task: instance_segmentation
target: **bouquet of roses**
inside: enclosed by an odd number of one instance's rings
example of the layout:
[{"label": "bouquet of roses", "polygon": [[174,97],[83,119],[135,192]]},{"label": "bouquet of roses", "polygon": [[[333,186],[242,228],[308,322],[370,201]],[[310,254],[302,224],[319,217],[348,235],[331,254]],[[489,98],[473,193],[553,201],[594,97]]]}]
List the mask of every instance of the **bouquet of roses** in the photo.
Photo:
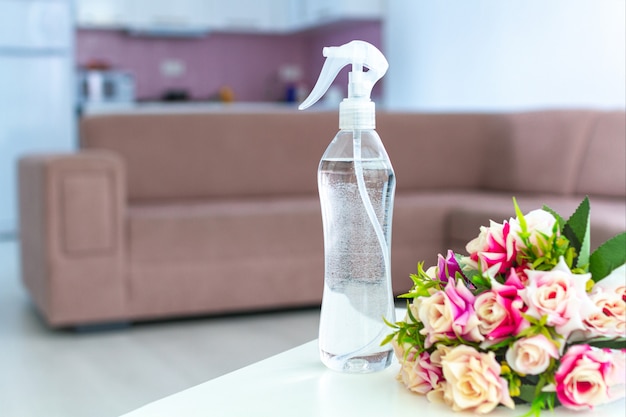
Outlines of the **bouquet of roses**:
[{"label": "bouquet of roses", "polygon": [[586,197],[567,222],[548,207],[523,215],[514,199],[516,218],[481,228],[479,236],[466,245],[467,257],[449,251],[446,257],[439,255],[437,265],[425,270],[421,262],[416,273],[411,276],[415,286],[401,297],[409,298],[405,320],[387,324],[394,329],[382,344],[392,342],[401,366],[398,378],[409,390],[446,403],[455,411],[464,410],[487,414],[499,404],[514,409],[517,403],[531,404],[528,414],[538,416],[541,410],[561,405],[570,409],[583,410],[624,397],[626,380],[626,233],[615,236],[591,254],[589,239],[589,202]]}]

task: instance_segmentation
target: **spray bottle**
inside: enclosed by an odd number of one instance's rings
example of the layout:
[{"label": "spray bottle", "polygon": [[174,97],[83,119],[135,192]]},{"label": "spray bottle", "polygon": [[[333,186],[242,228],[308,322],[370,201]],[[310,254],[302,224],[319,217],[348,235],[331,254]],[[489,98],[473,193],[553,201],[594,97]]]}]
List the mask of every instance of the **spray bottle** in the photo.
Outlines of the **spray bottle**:
[{"label": "spray bottle", "polygon": [[375,129],[375,106],[370,97],[373,86],[386,72],[388,64],[382,53],[371,44],[361,41],[353,41],[341,46],[323,48],[323,54],[326,58],[319,78],[309,97],[298,107],[303,111],[322,97],[341,69],[350,63],[348,97],[340,103],[339,131],[323,154],[318,170],[318,184],[323,220],[325,263],[324,289],[320,321],[319,342],[321,361],[331,369],[344,372],[361,373],[383,370],[391,363],[392,352],[389,345],[381,346],[381,341],[389,331],[382,318],[395,322],[395,313],[391,283],[390,250],[393,206],[395,193],[395,175],[386,151]]}]

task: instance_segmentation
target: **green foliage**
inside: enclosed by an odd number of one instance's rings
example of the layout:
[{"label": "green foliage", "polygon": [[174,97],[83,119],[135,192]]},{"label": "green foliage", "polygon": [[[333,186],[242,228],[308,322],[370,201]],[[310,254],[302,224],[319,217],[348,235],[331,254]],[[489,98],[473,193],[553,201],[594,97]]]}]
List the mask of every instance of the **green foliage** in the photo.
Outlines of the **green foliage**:
[{"label": "green foliage", "polygon": [[[556,394],[555,392],[544,392],[543,389],[548,385],[555,382],[552,372],[547,372],[537,377],[529,378],[523,378],[521,388],[520,398],[525,402],[530,404],[530,411],[521,417],[531,417],[529,416],[539,417],[542,410],[548,409],[552,411],[557,403]],[[550,366],[554,368],[554,363]]]},{"label": "green foliage", "polygon": [[512,397],[521,397],[522,393],[521,389],[522,387],[522,382],[520,377],[517,373],[513,372],[507,363],[503,362],[501,365],[501,375],[507,382],[509,390],[509,395]]},{"label": "green foliage", "polygon": [[560,337],[553,326],[548,326],[547,323],[548,315],[543,315],[539,320],[531,316],[526,314],[521,314],[530,324],[530,326],[521,331],[517,336],[517,338],[532,337],[540,334],[546,337],[550,341],[558,348],[561,346]]},{"label": "green foliage", "polygon": [[568,239],[578,255],[576,261],[576,268],[583,268],[589,263],[590,243],[590,205],[588,197],[585,197],[576,210],[564,225],[562,231],[564,236]]},{"label": "green foliage", "polygon": [[592,275],[592,279],[597,282],[609,275],[614,269],[626,263],[626,231],[606,241],[591,254],[589,261],[589,271]]},{"label": "green foliage", "polygon": [[441,281],[432,278],[427,275],[423,268],[424,262],[419,262],[417,266],[417,274],[411,274],[410,277],[413,282],[413,287],[408,293],[400,295],[399,298],[409,298],[426,297],[430,296],[430,292],[433,288],[435,290],[439,290],[443,287]]},{"label": "green foliage", "polygon": [[581,343],[585,343],[591,346],[599,348],[620,349],[626,349],[626,339],[622,338],[599,338],[591,340],[581,341]]},{"label": "green foliage", "polygon": [[[386,324],[394,330],[393,333],[389,334],[380,344],[383,345],[390,343],[395,339],[397,343],[401,346],[409,345],[416,349],[418,354],[424,351],[425,336],[419,332],[425,327],[417,318],[415,318],[407,301],[407,314],[408,316],[406,321],[399,321],[395,323],[391,323],[385,319],[384,320]],[[407,349],[405,354],[409,354],[409,349]]]}]

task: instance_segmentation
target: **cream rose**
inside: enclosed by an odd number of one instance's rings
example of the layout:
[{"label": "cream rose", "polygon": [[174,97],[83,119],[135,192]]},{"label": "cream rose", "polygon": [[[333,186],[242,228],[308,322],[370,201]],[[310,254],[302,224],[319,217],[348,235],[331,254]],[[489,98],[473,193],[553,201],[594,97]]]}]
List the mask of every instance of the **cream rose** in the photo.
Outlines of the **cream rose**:
[{"label": "cream rose", "polygon": [[413,348],[405,357],[400,360],[401,366],[397,379],[401,382],[411,391],[420,394],[426,394],[439,387],[442,379],[442,373],[441,368],[431,363],[430,356],[426,351],[418,356]]},{"label": "cream rose", "polygon": [[470,411],[480,414],[487,414],[500,404],[513,409],[514,403],[509,394],[507,383],[500,375],[501,368],[497,361],[493,352],[481,353],[468,345],[460,345],[453,348],[438,345],[437,355],[433,355],[433,361],[439,361],[441,365],[445,382],[442,386],[443,390],[443,400],[456,411]]},{"label": "cream rose", "polygon": [[557,347],[542,334],[531,337],[517,340],[506,352],[506,361],[513,370],[521,374],[532,375],[537,375],[545,371],[550,364],[551,358],[558,359],[559,355]]},{"label": "cream rose", "polygon": [[419,332],[426,336],[425,347],[428,348],[438,341],[447,338],[452,339],[461,338],[468,341],[479,342],[484,339],[478,328],[479,322],[474,309],[475,297],[461,279],[457,282],[450,280],[446,285],[445,289],[434,293],[428,297],[419,297],[415,299],[419,320],[425,327]]},{"label": "cream rose", "polygon": [[428,337],[427,344],[429,346],[437,340],[438,335],[453,335],[453,325],[454,319],[452,310],[448,299],[443,291],[439,291],[428,297],[420,297],[414,300],[417,308],[419,320],[423,323],[425,327],[424,331],[427,332]]},{"label": "cream rose", "polygon": [[475,307],[477,315],[480,321],[479,328],[482,334],[487,335],[497,328],[507,317],[508,312],[504,306],[497,301],[499,301],[497,295],[494,291],[488,291],[481,294],[476,298]]}]

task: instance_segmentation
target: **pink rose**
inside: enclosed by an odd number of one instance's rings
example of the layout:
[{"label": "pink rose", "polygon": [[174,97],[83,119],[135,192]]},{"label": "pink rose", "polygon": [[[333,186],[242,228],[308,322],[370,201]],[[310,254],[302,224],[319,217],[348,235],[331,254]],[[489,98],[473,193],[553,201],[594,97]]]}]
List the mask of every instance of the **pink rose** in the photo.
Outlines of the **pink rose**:
[{"label": "pink rose", "polygon": [[574,345],[568,349],[561,359],[561,363],[555,375],[557,397],[563,406],[575,410],[590,409],[597,405],[604,404],[623,397],[624,393],[625,367],[624,367],[626,351],[612,351],[608,349],[601,349],[593,348],[588,345]]},{"label": "pink rose", "polygon": [[502,273],[509,269],[515,261],[517,253],[514,237],[510,232],[510,225],[505,221],[502,225],[490,220],[490,228],[481,226],[479,236],[471,241],[466,245],[466,249],[475,269],[479,266],[483,273],[490,271],[491,275]]},{"label": "pink rose", "polygon": [[417,356],[414,348],[407,356],[399,358],[401,364],[401,368],[397,378],[400,381],[411,391],[421,394],[426,394],[434,389],[438,388],[442,380],[442,372],[441,367],[437,366],[431,362],[429,353],[427,351]]},{"label": "pink rose", "polygon": [[474,308],[474,296],[461,280],[457,281],[450,280],[443,291],[438,291],[428,297],[420,297],[415,299],[419,320],[425,325],[420,333],[426,336],[425,347],[429,347],[438,341],[447,338],[451,339],[462,338],[467,341],[479,342],[484,340],[478,328],[479,323]]},{"label": "pink rose", "polygon": [[438,345],[438,349],[433,356],[433,361],[440,363],[445,381],[442,385],[443,399],[454,411],[470,411],[480,414],[487,414],[500,404],[513,409],[514,403],[509,394],[507,382],[500,376],[501,368],[493,352],[481,353],[468,345],[460,345],[453,348]]},{"label": "pink rose", "polygon": [[510,336],[518,334],[522,329],[528,326],[528,322],[521,316],[524,309],[524,302],[518,294],[518,290],[514,286],[502,285],[494,281],[492,285],[492,290],[484,292],[476,297],[474,306],[479,322],[479,330],[490,343],[486,342],[488,344],[502,340]]},{"label": "pink rose", "polygon": [[519,290],[524,289],[525,287],[524,283],[527,282],[527,277],[525,271],[526,267],[511,268],[508,272],[505,283],[505,285],[514,287]]},{"label": "pink rose", "polygon": [[547,339],[543,334],[517,340],[506,352],[506,361],[513,370],[521,374],[528,375],[537,375],[543,373],[548,367],[552,358],[559,359],[559,353],[557,348],[554,343]]},{"label": "pink rose", "polygon": [[547,324],[555,327],[556,331],[566,339],[572,331],[585,328],[583,318],[588,316],[596,309],[586,293],[586,283],[591,278],[591,274],[573,274],[569,269],[562,256],[558,264],[550,271],[540,271],[530,270],[526,271],[528,279],[525,289],[520,291],[520,295],[528,307],[527,314],[538,319],[545,315],[547,316]]}]

